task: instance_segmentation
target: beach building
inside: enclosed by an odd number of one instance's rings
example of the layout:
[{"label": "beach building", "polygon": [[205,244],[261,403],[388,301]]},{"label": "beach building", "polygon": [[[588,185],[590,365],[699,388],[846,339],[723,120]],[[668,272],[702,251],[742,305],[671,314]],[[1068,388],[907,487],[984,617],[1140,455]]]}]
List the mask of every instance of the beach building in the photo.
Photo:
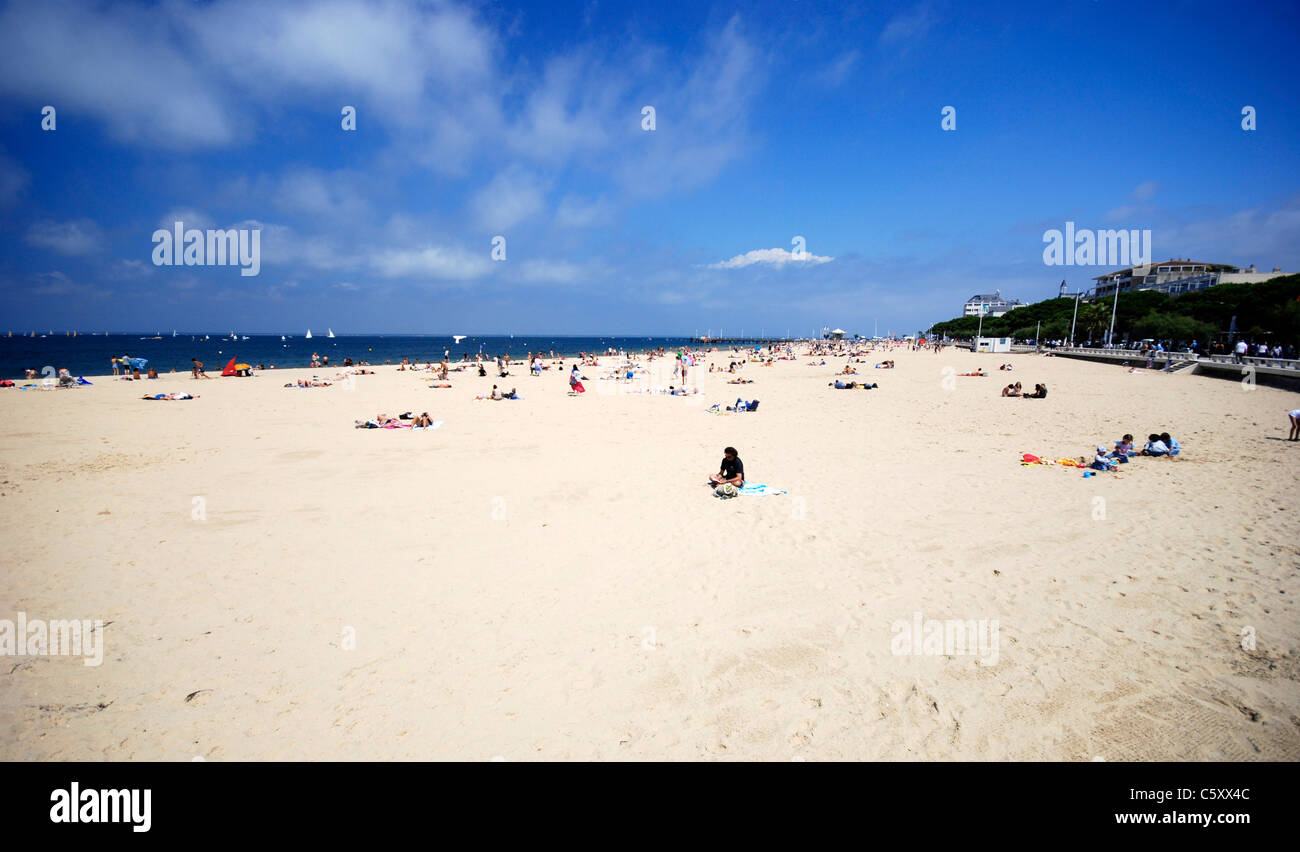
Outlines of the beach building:
[{"label": "beach building", "polygon": [[1274,267],[1272,273],[1261,273],[1254,265],[1244,268],[1229,264],[1190,261],[1185,259],[1172,259],[1164,262],[1139,265],[1111,272],[1095,277],[1096,284],[1090,296],[1095,299],[1114,295],[1117,287],[1121,293],[1148,290],[1175,295],[1202,290],[1224,283],[1259,283],[1285,274],[1280,267]]},{"label": "beach building", "polygon": [[980,337],[976,339],[974,351],[978,353],[986,352],[992,353],[1011,352],[1011,338],[992,338]]},{"label": "beach building", "polygon": [[987,316],[1000,317],[1023,304],[1018,300],[1008,300],[1001,297],[999,289],[992,294],[976,294],[966,301],[964,308],[964,316]]}]

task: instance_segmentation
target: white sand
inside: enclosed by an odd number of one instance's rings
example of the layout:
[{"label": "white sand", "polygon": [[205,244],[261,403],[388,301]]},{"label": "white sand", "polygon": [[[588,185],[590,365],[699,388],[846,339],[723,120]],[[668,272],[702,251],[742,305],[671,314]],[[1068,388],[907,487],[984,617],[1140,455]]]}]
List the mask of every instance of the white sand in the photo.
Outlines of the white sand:
[{"label": "white sand", "polygon": [[[896,351],[897,370],[863,372],[880,390],[835,392],[826,386],[843,360],[747,368],[756,384],[728,387],[725,375],[699,375],[706,403],[760,398],[755,415],[713,416],[682,398],[601,394],[594,367],[584,399],[566,396],[566,372],[509,378],[525,401],[474,402],[495,380],[453,374],[453,390],[425,389],[424,375],[381,367],[349,388],[286,390],[280,385],[312,371],[272,371],[251,379],[108,381],[77,391],[0,391],[0,532],[6,542],[0,617],[104,619],[105,661],[95,668],[69,657],[0,657],[0,759],[772,759],[1294,760],[1300,757],[1298,444],[1281,441],[1297,394],[1204,377],[1147,373],[1058,358]],[[974,656],[893,655],[891,624],[924,618],[999,620],[998,662],[981,666]],[[1078,457],[1103,440],[1169,430],[1184,444],[1179,460],[1136,460],[1118,477],[1018,465],[1019,453]],[[750,477],[789,494],[718,501],[702,484],[728,443],[738,447]],[[438,432],[354,430],[354,419],[414,409],[446,421]],[[1000,399],[999,389],[1010,380],[1050,385],[1047,400]],[[145,390],[201,393],[193,402],[141,402]],[[992,371],[991,377],[943,379],[944,366]],[[1256,633],[1257,650],[1241,648],[1246,627]],[[355,629],[356,650],[343,650],[345,628]]]}]

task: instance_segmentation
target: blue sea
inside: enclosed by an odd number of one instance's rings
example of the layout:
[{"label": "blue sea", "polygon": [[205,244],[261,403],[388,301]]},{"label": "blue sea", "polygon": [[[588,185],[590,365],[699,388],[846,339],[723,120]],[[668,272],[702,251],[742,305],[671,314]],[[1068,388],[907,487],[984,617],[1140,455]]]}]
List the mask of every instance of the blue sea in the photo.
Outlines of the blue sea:
[{"label": "blue sea", "polygon": [[331,366],[342,365],[345,358],[368,361],[373,365],[395,364],[407,357],[413,362],[438,362],[449,349],[453,360],[478,354],[524,358],[530,352],[554,352],[569,357],[582,351],[604,353],[609,347],[637,352],[660,347],[671,349],[690,344],[688,337],[565,336],[469,336],[457,343],[449,336],[417,335],[338,336],[332,339],[318,335],[310,339],[297,336],[281,340],[281,335],[241,335],[239,340],[230,339],[229,332],[183,333],[173,337],[170,332],[160,337],[148,333],[68,336],[61,333],[32,336],[0,337],[0,378],[20,379],[28,367],[45,376],[45,367],[66,368],[74,375],[111,375],[111,357],[148,358],[148,365],[161,372],[190,372],[190,358],[199,358],[208,370],[217,374],[232,356],[237,362],[281,368],[308,368],[313,353],[328,357]]}]

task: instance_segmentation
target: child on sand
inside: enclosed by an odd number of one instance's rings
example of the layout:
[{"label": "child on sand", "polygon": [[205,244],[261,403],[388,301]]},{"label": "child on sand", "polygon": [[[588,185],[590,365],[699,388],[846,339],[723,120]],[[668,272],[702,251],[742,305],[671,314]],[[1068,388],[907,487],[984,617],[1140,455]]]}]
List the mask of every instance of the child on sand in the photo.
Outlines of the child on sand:
[{"label": "child on sand", "polygon": [[1175,456],[1180,453],[1181,447],[1177,440],[1172,438],[1168,432],[1160,433],[1160,440],[1168,449],[1169,456]]},{"label": "child on sand", "polygon": [[1168,447],[1161,439],[1160,435],[1153,433],[1149,435],[1148,441],[1141,452],[1141,455],[1146,456],[1158,457],[1168,455],[1169,451]]},{"label": "child on sand", "polygon": [[1112,470],[1112,465],[1118,464],[1107,456],[1107,452],[1104,446],[1098,446],[1092,463],[1090,467],[1095,470],[1106,471]]},{"label": "child on sand", "polygon": [[1300,409],[1296,409],[1288,412],[1290,427],[1289,435],[1287,440],[1294,441],[1300,441]]}]

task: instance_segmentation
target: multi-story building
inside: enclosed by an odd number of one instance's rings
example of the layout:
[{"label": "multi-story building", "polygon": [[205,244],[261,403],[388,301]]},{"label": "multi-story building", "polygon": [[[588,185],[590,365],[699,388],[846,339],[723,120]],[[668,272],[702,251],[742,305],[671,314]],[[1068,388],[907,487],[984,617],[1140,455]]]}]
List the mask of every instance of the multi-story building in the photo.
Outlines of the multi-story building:
[{"label": "multi-story building", "polygon": [[976,294],[966,301],[964,308],[964,316],[988,316],[999,317],[1016,308],[1023,306],[1019,300],[1007,300],[1000,296],[1000,291],[995,291],[994,294]]},{"label": "multi-story building", "polygon": [[1149,290],[1176,295],[1205,289],[1221,283],[1257,283],[1285,274],[1280,267],[1275,267],[1272,273],[1260,273],[1253,265],[1247,268],[1239,268],[1234,265],[1191,261],[1182,259],[1172,259],[1167,261],[1131,267],[1104,274],[1093,279],[1097,282],[1090,295],[1095,299],[1114,295],[1117,288],[1121,292]]}]

